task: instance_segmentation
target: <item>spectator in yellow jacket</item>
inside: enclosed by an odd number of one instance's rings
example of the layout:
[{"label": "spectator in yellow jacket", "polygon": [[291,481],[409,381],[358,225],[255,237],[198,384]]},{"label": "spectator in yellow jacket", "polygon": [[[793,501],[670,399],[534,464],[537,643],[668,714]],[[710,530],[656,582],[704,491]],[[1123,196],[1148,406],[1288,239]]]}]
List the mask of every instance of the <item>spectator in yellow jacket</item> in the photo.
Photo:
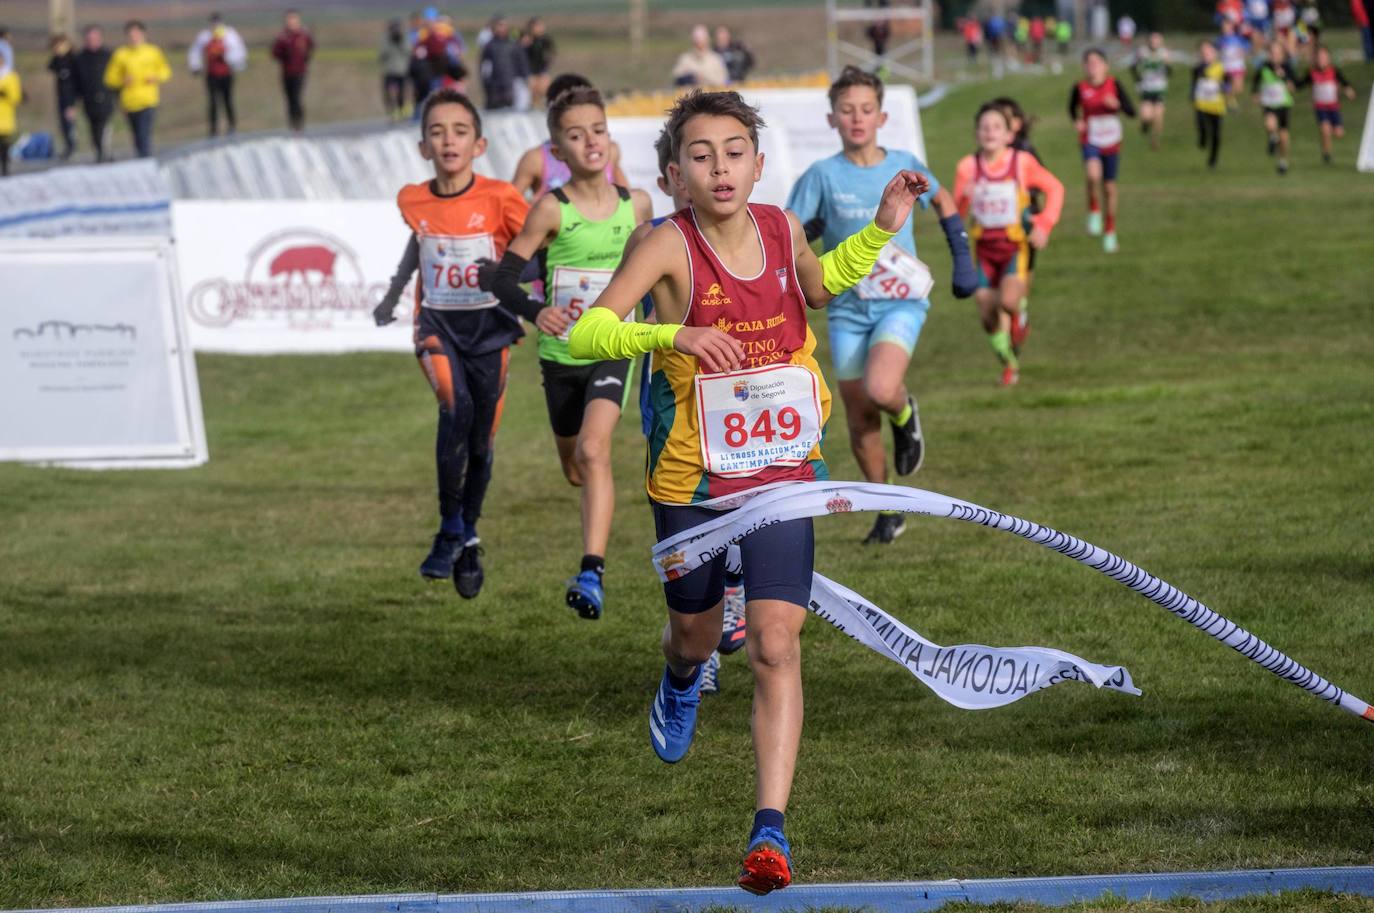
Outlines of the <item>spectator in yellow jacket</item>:
[{"label": "spectator in yellow jacket", "polygon": [[9,172],[9,159],[10,147],[14,140],[17,130],[16,109],[22,99],[21,83],[17,73],[13,68],[0,75],[0,176],[7,176]]},{"label": "spectator in yellow jacket", "polygon": [[160,85],[171,78],[171,70],[161,49],[147,41],[144,23],[132,19],[125,27],[127,43],[113,53],[105,73],[105,83],[109,88],[119,90],[120,103],[126,113],[133,136],[138,157],[152,156],[152,138],[155,113],[160,100]]}]

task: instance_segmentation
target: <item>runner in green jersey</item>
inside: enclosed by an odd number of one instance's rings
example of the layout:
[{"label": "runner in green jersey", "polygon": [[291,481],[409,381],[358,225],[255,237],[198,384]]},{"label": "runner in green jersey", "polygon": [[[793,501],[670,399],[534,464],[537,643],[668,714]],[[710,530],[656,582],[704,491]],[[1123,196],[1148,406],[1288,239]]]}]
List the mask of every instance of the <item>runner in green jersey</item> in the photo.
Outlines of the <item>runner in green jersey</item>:
[{"label": "runner in green jersey", "polygon": [[1163,45],[1163,36],[1158,32],[1152,32],[1149,36],[1147,46],[1138,51],[1132,65],[1132,71],[1141,94],[1140,117],[1141,132],[1149,135],[1152,149],[1159,151],[1165,111],[1165,95],[1167,91],[1170,72],[1170,53]]},{"label": "runner in green jersey", "polygon": [[[548,412],[564,473],[570,484],[581,487],[583,557],[580,570],[568,583],[565,602],[584,619],[599,619],[604,601],[603,581],[606,551],[614,510],[614,488],[610,458],[611,439],[629,391],[630,361],[588,361],[571,357],[566,341],[573,324],[593,304],[621,261],[625,243],[638,224],[653,216],[648,194],[615,185],[605,175],[612,149],[602,99],[592,87],[581,87],[564,92],[552,102],[547,116],[554,155],[568,165],[570,180],[538,200],[495,272],[492,288],[503,305],[533,321],[540,331],[538,349]],[[531,302],[518,282],[529,259],[541,252],[545,301]]]},{"label": "runner in green jersey", "polygon": [[1264,122],[1268,137],[1268,155],[1273,156],[1277,153],[1277,170],[1280,175],[1286,174],[1289,167],[1289,115],[1293,106],[1296,76],[1288,57],[1286,45],[1281,40],[1275,40],[1270,43],[1268,58],[1260,64],[1253,75],[1251,88],[1264,113]]}]

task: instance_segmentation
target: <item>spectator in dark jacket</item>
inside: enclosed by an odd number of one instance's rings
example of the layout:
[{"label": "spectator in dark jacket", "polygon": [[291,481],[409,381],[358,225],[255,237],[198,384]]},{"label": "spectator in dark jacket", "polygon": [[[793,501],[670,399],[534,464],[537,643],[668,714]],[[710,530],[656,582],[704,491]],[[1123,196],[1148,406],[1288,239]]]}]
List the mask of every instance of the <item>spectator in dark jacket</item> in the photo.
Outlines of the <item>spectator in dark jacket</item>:
[{"label": "spectator in dark jacket", "polygon": [[724,61],[731,84],[744,81],[755,65],[755,58],[751,51],[740,42],[734,39],[726,26],[718,26],[715,30],[714,50]]},{"label": "spectator in dark jacket", "polygon": [[405,34],[401,20],[395,19],[389,22],[378,56],[382,71],[382,79],[384,108],[390,120],[399,120],[404,115],[407,78],[409,74],[411,55],[411,45]]},{"label": "spectator in dark jacket", "polygon": [[59,129],[63,142],[61,157],[64,161],[70,159],[74,151],[76,119],[76,105],[80,96],[76,67],[76,57],[73,51],[71,40],[64,34],[53,35],[50,41],[51,56],[47,68],[54,76]]},{"label": "spectator in dark jacket", "polygon": [[103,33],[98,26],[89,26],[84,30],[83,49],[75,55],[75,73],[79,98],[90,129],[92,144],[97,162],[105,162],[109,127],[113,106],[113,97],[103,79],[111,57],[111,51],[103,45]]},{"label": "spectator in dark jacket", "polygon": [[485,109],[490,110],[510,109],[515,105],[517,80],[526,80],[529,75],[528,63],[524,50],[519,43],[510,37],[508,21],[499,17],[491,22],[491,38],[482,49],[480,73],[485,97]]},{"label": "spectator in dark jacket", "polygon": [[521,44],[525,51],[529,72],[529,85],[532,105],[537,106],[545,105],[547,92],[551,79],[550,73],[555,53],[555,41],[547,34],[545,22],[540,17],[533,17],[528,22],[525,30],[521,36]]},{"label": "spectator in dark jacket", "polygon": [[304,128],[305,114],[302,97],[309,61],[314,49],[313,39],[308,31],[304,29],[299,12],[293,9],[287,11],[284,17],[284,27],[275,40],[272,47],[272,55],[281,65],[283,89],[286,99],[289,124],[292,130],[299,132]]}]

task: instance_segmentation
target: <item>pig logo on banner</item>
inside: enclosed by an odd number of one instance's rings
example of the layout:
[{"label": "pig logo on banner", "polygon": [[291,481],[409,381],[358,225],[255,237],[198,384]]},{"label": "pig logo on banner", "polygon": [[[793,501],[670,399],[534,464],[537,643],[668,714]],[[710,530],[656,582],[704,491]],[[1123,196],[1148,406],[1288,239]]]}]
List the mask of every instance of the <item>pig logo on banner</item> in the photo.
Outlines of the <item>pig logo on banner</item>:
[{"label": "pig logo on banner", "polygon": [[208,327],[227,327],[236,323],[285,325],[303,331],[331,329],[338,318],[368,314],[386,289],[385,283],[368,283],[353,249],[332,235],[310,229],[289,229],[268,235],[247,253],[245,270],[241,280],[227,277],[203,280],[192,288],[188,297],[190,313],[197,322]]}]

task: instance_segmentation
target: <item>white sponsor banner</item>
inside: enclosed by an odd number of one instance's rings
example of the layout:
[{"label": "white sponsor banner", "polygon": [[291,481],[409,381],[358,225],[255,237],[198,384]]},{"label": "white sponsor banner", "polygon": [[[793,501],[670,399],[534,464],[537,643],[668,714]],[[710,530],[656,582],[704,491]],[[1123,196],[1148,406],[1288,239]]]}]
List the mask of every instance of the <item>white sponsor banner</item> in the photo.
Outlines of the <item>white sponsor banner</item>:
[{"label": "white sponsor banner", "polygon": [[0,182],[0,236],[19,237],[56,237],[72,235],[128,235],[168,237],[170,233],[170,191],[153,160],[139,160],[125,163],[54,168],[31,174],[12,176]]},{"label": "white sponsor banner", "polygon": [[1369,92],[1369,101],[1357,161],[1357,169],[1362,172],[1374,172],[1374,85]]},{"label": "white sponsor banner", "polygon": [[[827,90],[823,88],[791,88],[787,89],[747,89],[742,92],[747,101],[759,107],[766,124],[765,132],[780,128],[786,131],[791,152],[789,165],[795,179],[816,161],[842,151],[838,132],[828,124],[826,115],[831,113]],[[909,85],[887,85],[884,92],[883,110],[888,116],[887,123],[879,129],[878,142],[881,147],[910,151],[929,166],[915,90]],[[786,197],[780,200],[764,200],[782,205]]]},{"label": "white sponsor banner", "polygon": [[414,279],[402,296],[395,323],[378,329],[371,313],[384,294],[411,234],[393,203],[377,201],[177,201],[173,207],[173,222],[192,344],[197,351],[240,353],[324,353],[366,350],[410,351]]},{"label": "white sponsor banner", "polygon": [[[1065,555],[1113,579],[1293,685],[1352,714],[1374,723],[1374,706],[1334,684],[1184,592],[1126,560],[1095,545],[1043,525],[929,491],[900,486],[853,482],[794,482],[769,485],[695,505],[721,511],[722,515],[656,543],[652,562],[663,581],[676,579],[727,553],[730,547],[761,528],[790,520],[856,511],[892,510],[962,521],[1008,532]],[[895,650],[882,634],[890,629],[904,636],[919,636],[857,595],[814,574],[810,610],[851,634],[867,623],[879,636],[858,638],[872,648],[907,666],[901,645]],[[1127,675],[1116,676],[1117,667],[1101,667],[1052,650],[1077,670],[1071,675],[1060,675],[1057,680],[1083,680],[1101,686],[1138,694]],[[975,644],[943,650],[980,650]],[[957,703],[937,687],[940,696]]]},{"label": "white sponsor banner", "polygon": [[173,252],[165,239],[112,239],[7,240],[0,243],[0,274],[3,278],[3,308],[0,318],[0,460],[55,462],[88,467],[192,466],[208,459],[194,359],[179,308]]}]

